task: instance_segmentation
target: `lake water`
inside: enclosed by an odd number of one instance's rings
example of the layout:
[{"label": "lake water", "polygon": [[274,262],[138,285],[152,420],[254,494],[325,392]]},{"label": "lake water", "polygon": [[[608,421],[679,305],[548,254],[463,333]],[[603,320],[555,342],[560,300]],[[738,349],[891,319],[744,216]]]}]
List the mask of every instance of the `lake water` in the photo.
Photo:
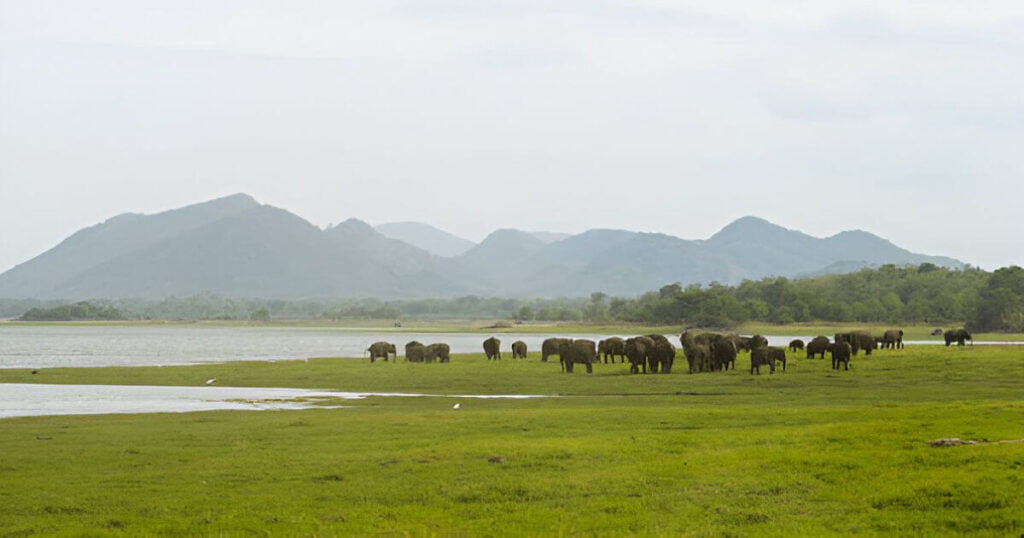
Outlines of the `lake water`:
[{"label": "lake water", "polygon": [[[316,400],[332,399],[360,399],[370,396],[393,397],[436,397],[433,404],[440,409],[451,409],[453,399],[506,398],[521,399],[542,397],[535,395],[461,395],[445,396],[399,393],[366,393],[280,388],[226,387],[209,386],[195,387],[173,386],[69,385],[29,384],[0,384],[0,418],[32,416],[129,413],[184,412],[215,410],[250,410],[300,409],[313,408]],[[344,406],[316,406],[322,408],[336,408]]]},{"label": "lake water", "polygon": [[[452,353],[482,353],[482,341],[488,336],[476,333],[428,333],[275,327],[59,326],[0,324],[0,368],[28,368],[173,365],[252,360],[261,361],[301,359],[320,357],[366,357],[366,348],[376,340],[395,342],[401,356],[405,343],[414,340],[424,343],[443,342],[450,344]],[[538,351],[544,338],[559,336],[600,340],[609,335],[535,333],[535,334],[500,334],[502,352],[511,356],[510,347],[513,340],[523,340],[531,351]],[[784,346],[795,337],[809,340],[809,336],[769,336],[769,344]],[[678,335],[667,335],[673,343],[678,344]],[[909,343],[942,343],[938,340]]]}]

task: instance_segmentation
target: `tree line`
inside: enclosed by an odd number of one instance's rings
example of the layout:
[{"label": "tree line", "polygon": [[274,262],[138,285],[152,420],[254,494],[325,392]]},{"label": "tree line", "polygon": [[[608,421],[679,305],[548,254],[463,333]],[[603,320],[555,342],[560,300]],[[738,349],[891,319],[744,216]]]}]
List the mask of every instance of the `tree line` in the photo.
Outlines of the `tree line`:
[{"label": "tree line", "polygon": [[310,319],[511,319],[525,321],[621,322],[710,327],[728,327],[747,322],[787,323],[798,322],[875,322],[891,324],[965,324],[973,331],[1024,332],[1024,269],[1014,265],[989,272],[976,268],[948,269],[927,263],[916,266],[884,266],[852,273],[793,280],[780,277],[746,281],[734,286],[718,284],[682,286],[676,282],[636,297],[612,297],[598,291],[585,298],[525,299],[469,296],[451,299],[363,300],[279,300],[232,298],[211,294],[156,300],[132,299],[75,303],[71,305],[25,300],[0,300],[0,316],[13,317],[25,312],[25,319],[87,319],[114,319],[214,319],[233,320]]}]

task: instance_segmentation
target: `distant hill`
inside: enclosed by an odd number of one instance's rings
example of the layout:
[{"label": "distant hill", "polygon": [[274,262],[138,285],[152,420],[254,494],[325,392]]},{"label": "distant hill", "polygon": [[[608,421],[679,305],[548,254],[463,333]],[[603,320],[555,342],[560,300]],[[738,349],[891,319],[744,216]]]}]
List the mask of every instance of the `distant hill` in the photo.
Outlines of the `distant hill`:
[{"label": "distant hill", "polygon": [[[596,290],[615,295],[636,295],[675,282],[683,284],[717,282],[728,284],[771,276],[799,276],[852,271],[866,266],[932,263],[939,266],[958,268],[964,264],[954,259],[912,253],[864,231],[847,231],[822,240],[754,217],[740,218],[706,240],[686,240],[663,234],[597,229],[564,238],[509,229],[495,231],[480,243],[450,257],[437,254],[466,247],[452,235],[419,223],[395,223],[375,228],[354,218],[324,231],[286,210],[261,204],[247,195],[240,194],[153,215],[124,214],[75,233],[50,250],[0,275],[0,298],[75,299],[184,296],[207,292],[236,297],[298,298],[382,298],[447,297],[471,294],[498,296],[584,296]],[[397,235],[405,234],[406,239],[389,238],[381,229]]]},{"label": "distant hill", "polygon": [[473,242],[454,235],[424,223],[414,222],[397,222],[377,225],[375,229],[384,236],[402,241],[438,256],[445,257],[453,257],[461,254],[476,246]]}]

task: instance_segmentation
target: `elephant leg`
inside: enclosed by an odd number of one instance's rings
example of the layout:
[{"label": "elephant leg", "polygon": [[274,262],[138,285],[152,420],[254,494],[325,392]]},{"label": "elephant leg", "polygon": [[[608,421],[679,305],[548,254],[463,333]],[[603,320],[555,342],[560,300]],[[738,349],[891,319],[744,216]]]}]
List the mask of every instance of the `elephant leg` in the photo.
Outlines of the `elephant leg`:
[{"label": "elephant leg", "polygon": [[632,364],[630,368],[631,375],[632,374],[638,374],[639,372],[639,370],[635,364]]}]

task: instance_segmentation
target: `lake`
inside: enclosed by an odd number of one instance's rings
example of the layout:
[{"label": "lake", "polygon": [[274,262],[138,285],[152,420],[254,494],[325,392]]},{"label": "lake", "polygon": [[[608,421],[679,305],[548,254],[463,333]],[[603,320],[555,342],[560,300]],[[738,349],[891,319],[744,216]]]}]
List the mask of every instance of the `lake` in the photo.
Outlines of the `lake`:
[{"label": "lake", "polygon": [[[174,365],[253,360],[262,361],[303,359],[317,357],[367,357],[366,348],[375,341],[383,340],[395,343],[401,356],[405,343],[414,340],[424,343],[443,342],[450,344],[452,353],[482,353],[482,342],[489,335],[476,333],[429,333],[286,327],[231,327],[30,325],[0,324],[0,368],[29,368]],[[532,333],[496,335],[501,339],[501,351],[511,357],[510,346],[514,340],[523,340],[531,351],[538,351],[544,339],[555,336],[600,340],[610,335]],[[785,346],[792,338],[810,339],[808,335],[768,337],[771,345]],[[936,344],[938,341],[910,342],[910,344]],[[678,345],[678,335],[669,334],[670,340]]]}]

